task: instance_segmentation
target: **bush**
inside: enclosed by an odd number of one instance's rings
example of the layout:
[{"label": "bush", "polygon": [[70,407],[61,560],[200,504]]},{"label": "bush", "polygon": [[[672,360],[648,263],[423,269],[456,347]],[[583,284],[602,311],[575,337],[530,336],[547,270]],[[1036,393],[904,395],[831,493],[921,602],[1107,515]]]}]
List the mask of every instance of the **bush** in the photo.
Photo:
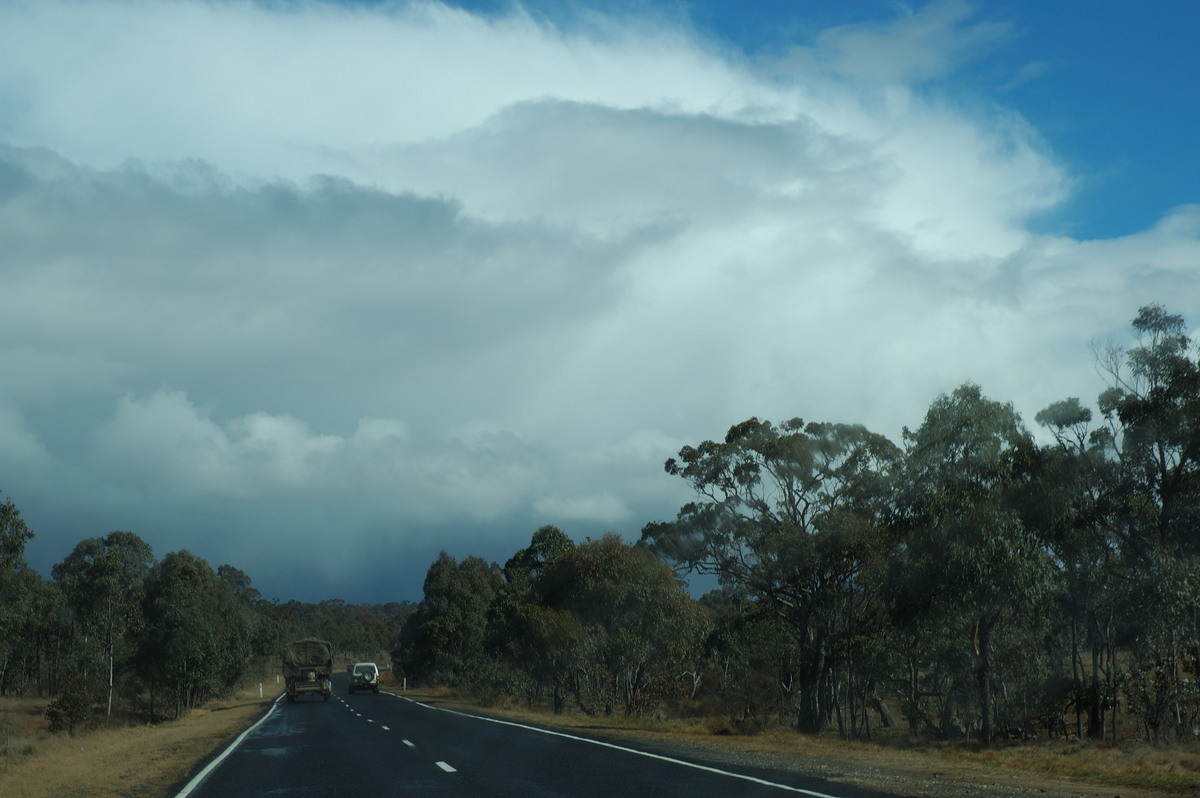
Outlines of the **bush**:
[{"label": "bush", "polygon": [[68,683],[62,692],[47,708],[44,714],[49,722],[50,731],[55,732],[67,731],[69,735],[73,734],[77,725],[91,717],[93,704],[92,698],[85,686],[76,681]]}]

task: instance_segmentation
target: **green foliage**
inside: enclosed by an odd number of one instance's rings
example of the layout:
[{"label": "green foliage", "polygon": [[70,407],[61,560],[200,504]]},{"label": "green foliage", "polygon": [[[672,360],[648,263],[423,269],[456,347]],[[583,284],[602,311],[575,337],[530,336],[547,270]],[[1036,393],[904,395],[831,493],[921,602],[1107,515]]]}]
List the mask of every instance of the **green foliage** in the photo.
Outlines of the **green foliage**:
[{"label": "green foliage", "polygon": [[1115,348],[1107,351],[1103,363],[1112,385],[1101,397],[1100,408],[1113,431],[1114,455],[1119,459],[1127,498],[1124,535],[1132,553],[1146,557],[1156,548],[1176,557],[1200,555],[1200,455],[1200,365],[1181,316],[1166,313],[1159,305],[1142,307],[1132,325],[1140,337],[1139,345],[1128,352]]},{"label": "green foliage", "polygon": [[65,732],[73,735],[77,727],[92,716],[94,700],[86,684],[80,681],[74,681],[67,684],[57,698],[50,703],[44,713],[49,723],[50,732]]},{"label": "green foliage", "polygon": [[645,546],[629,546],[612,534],[580,545],[559,556],[546,571],[535,589],[548,613],[539,616],[558,637],[562,660],[570,665],[567,686],[584,712],[611,714],[617,706],[627,715],[637,715],[653,702],[667,695],[683,670],[700,658],[700,645],[707,630],[707,618],[683,588],[674,573]]},{"label": "green foliage", "polygon": [[946,635],[961,648],[957,654],[952,642],[948,653],[959,661],[957,679],[967,681],[960,665],[969,661],[980,704],[980,737],[989,743],[994,735],[993,667],[1002,628],[1013,616],[1026,617],[1035,614],[1054,587],[1054,572],[1041,540],[1021,512],[1028,485],[1037,479],[1033,442],[1012,406],[986,399],[978,386],[968,384],[934,402],[919,430],[904,433],[909,446],[906,459],[906,488],[901,502],[903,522],[907,530],[896,576],[898,623],[914,624],[927,634]]},{"label": "green foliage", "polygon": [[569,613],[543,606],[537,589],[545,571],[561,557],[574,550],[575,543],[558,527],[547,524],[534,532],[529,546],[517,552],[506,563],[503,570],[504,582],[489,612],[486,645],[489,652],[509,666],[511,682],[532,701],[546,689],[552,690],[555,712],[563,712],[567,682],[572,667],[571,652],[580,632],[577,619]]},{"label": "green foliage", "polygon": [[20,686],[23,673],[13,666],[22,658],[26,643],[28,628],[31,618],[33,587],[41,579],[29,569],[24,559],[24,546],[33,536],[10,498],[0,504],[0,696],[10,689]]},{"label": "green foliage", "polygon": [[705,595],[700,602],[712,619],[712,629],[706,641],[705,652],[713,691],[725,716],[734,724],[752,730],[771,723],[787,723],[795,702],[796,675],[802,652],[788,627],[766,602],[752,600],[739,590],[726,587]]},{"label": "green foliage", "polygon": [[143,624],[142,605],[144,585],[153,560],[151,547],[132,532],[114,531],[105,537],[82,540],[63,561],[52,568],[52,577],[60,586],[79,627],[77,631],[78,649],[83,653],[82,672],[90,677],[97,688],[104,684],[107,695],[107,715],[112,713],[115,686],[127,662],[136,651],[136,638]]},{"label": "green foliage", "polygon": [[424,583],[424,599],[402,627],[398,648],[392,655],[409,677],[469,689],[474,685],[485,658],[485,638],[491,607],[500,590],[502,581],[499,567],[476,557],[468,557],[459,562],[443,551],[429,568]]},{"label": "green foliage", "polygon": [[8,497],[0,506],[0,570],[14,570],[24,566],[24,549],[26,542],[34,537],[34,533],[27,527],[14,503]]},{"label": "green foliage", "polygon": [[742,590],[771,609],[788,626],[800,651],[796,670],[799,704],[797,726],[813,734],[823,727],[835,709],[823,685],[837,665],[833,631],[842,611],[853,613],[864,603],[851,597],[862,588],[862,570],[887,547],[885,522],[891,512],[892,482],[901,454],[890,441],[857,425],[809,423],[794,418],[778,427],[754,418],[731,428],[722,444],[709,441],[680,449],[679,458],[666,461],[666,471],[689,482],[700,499],[683,507],[673,523],[648,524],[641,535],[657,552],[690,570],[717,575],[723,584]]},{"label": "green foliage", "polygon": [[222,694],[235,685],[244,669],[250,653],[249,634],[238,611],[237,600],[227,582],[220,580],[204,560],[185,550],[169,554],[152,568],[147,578],[144,605],[146,628],[137,660],[139,674],[152,689],[172,701],[175,715]]}]

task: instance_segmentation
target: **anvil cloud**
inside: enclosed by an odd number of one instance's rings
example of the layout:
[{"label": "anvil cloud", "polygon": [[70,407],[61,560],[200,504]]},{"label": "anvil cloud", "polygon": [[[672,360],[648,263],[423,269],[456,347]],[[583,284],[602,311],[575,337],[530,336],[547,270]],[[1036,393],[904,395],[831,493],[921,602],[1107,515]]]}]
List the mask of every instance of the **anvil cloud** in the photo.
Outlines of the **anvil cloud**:
[{"label": "anvil cloud", "polygon": [[[1200,207],[1166,205],[1144,230],[1084,238],[1051,223],[1088,183],[1009,97],[1047,65],[986,60],[1012,47],[1021,27],[955,2],[932,2],[902,14],[882,4],[876,15],[754,50],[668,6],[611,12],[577,5],[567,17],[516,5],[489,12],[434,3],[10,1],[0,3],[0,483],[36,533],[28,558],[45,573],[81,539],[129,528],[163,554],[181,548],[245,570],[268,597],[378,601],[419,598],[421,575],[440,549],[504,561],[547,522],[578,538],[613,530],[633,539],[645,522],[672,517],[688,494],[661,470],[665,458],[748,417],[858,422],[898,440],[936,396],[970,379],[1026,416],[1067,395],[1090,400],[1101,390],[1090,342],[1123,334],[1138,305],[1155,302],[1200,319]],[[995,70],[992,95],[962,77]]]}]

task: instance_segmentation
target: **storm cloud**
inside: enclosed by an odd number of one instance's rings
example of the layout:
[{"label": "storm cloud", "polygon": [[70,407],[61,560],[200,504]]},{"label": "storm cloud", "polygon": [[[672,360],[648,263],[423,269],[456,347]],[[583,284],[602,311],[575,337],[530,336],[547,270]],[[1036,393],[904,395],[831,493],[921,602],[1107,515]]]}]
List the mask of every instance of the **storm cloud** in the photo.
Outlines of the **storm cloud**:
[{"label": "storm cloud", "polygon": [[1002,47],[1008,32],[956,3],[935,3],[891,22],[836,29],[786,53],[748,57],[670,17],[584,15],[566,26],[517,9],[488,18],[429,2],[379,5],[47,0],[0,9],[0,407],[0,485],[36,532],[29,560],[45,572],[80,539],[129,528],[162,553],[182,548],[247,571],[268,597],[381,601],[419,597],[421,575],[440,549],[504,560],[548,522],[579,538],[614,530],[632,539],[646,522],[672,517],[688,494],[661,470],[665,458],[748,417],[858,422],[897,440],[937,395],[971,379],[1031,417],[1052,400],[1099,393],[1090,342],[1123,333],[1138,305],[1158,301],[1192,319],[1200,309],[1200,207],[1165,208],[1160,224],[1129,237],[1088,241],[1038,231],[1037,220],[1072,196],[1074,177],[1025,119],[1001,105],[936,89],[982,46]]}]

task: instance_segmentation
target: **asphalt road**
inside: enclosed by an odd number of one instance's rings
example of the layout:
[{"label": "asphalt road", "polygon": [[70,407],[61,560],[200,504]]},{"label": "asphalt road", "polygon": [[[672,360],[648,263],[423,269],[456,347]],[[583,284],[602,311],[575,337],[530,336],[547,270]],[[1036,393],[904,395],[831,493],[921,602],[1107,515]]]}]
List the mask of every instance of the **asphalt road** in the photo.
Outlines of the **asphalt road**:
[{"label": "asphalt road", "polygon": [[302,697],[294,703],[278,700],[266,717],[179,793],[180,798],[248,798],[252,796],[437,796],[506,798],[652,796],[659,798],[707,798],[807,796],[811,798],[892,798],[896,797],[769,770],[735,772],[602,741],[426,706],[386,692],[347,694],[346,674],[336,674],[330,701]]}]

